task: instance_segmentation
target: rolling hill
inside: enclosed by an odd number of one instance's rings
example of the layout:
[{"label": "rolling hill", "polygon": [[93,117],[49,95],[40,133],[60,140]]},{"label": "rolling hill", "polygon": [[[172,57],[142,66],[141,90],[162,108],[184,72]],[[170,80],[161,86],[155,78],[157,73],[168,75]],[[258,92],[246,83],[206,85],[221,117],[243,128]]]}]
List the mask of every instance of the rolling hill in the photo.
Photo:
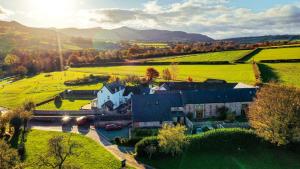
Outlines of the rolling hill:
[{"label": "rolling hill", "polygon": [[157,41],[169,42],[196,41],[213,41],[213,39],[207,36],[201,34],[185,33],[187,32],[178,31],[158,30],[154,29],[150,30],[138,30],[126,27],[120,27],[122,28],[113,29],[111,30],[99,28],[81,29],[73,28],[59,29],[58,31],[64,34],[75,37],[79,37],[92,39],[106,41]]}]

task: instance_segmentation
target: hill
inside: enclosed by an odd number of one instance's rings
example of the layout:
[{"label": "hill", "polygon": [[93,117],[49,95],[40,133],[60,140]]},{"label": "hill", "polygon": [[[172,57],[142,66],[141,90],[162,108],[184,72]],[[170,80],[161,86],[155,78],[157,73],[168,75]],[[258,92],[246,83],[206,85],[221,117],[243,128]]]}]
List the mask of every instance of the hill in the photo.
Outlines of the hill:
[{"label": "hill", "polygon": [[58,31],[64,34],[75,37],[79,37],[97,40],[106,41],[156,41],[171,42],[204,41],[213,41],[213,39],[207,36],[201,34],[185,33],[187,32],[178,31],[158,30],[154,29],[150,30],[138,30],[126,27],[120,27],[122,28],[113,29],[111,30],[99,28],[81,29],[73,28],[59,29]]},{"label": "hill", "polygon": [[241,37],[225,39],[223,40],[230,41],[231,41],[239,43],[243,43],[250,44],[266,42],[283,41],[296,41],[300,40],[300,35],[268,35],[264,36],[260,36],[246,37]]}]

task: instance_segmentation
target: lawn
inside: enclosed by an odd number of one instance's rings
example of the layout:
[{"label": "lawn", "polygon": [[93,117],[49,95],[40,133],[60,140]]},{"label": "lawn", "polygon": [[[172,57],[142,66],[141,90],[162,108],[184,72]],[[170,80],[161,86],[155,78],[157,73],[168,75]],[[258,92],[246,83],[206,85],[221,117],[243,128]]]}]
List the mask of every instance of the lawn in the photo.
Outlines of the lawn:
[{"label": "lawn", "polygon": [[268,82],[274,80],[274,81],[278,81],[281,83],[288,85],[293,85],[299,87],[300,87],[300,63],[277,63],[273,64],[259,64],[260,72],[261,70],[263,80],[264,82]]},{"label": "lawn", "polygon": [[37,107],[35,108],[38,110],[80,110],[81,107],[86,105],[92,102],[90,101],[92,100],[62,100],[62,105],[59,107],[57,107],[54,103],[54,101],[52,101],[50,102]]},{"label": "lawn", "polygon": [[199,54],[185,55],[173,57],[168,57],[153,59],[149,61],[151,62],[196,62],[215,61],[227,61],[232,62],[240,58],[250,52],[252,50],[238,50],[236,51],[231,51],[215,52]]},{"label": "lawn", "polygon": [[[177,67],[178,71],[178,75],[177,80],[182,80],[186,81],[189,76],[193,78],[194,81],[203,81],[209,78],[223,79],[229,82],[243,82],[249,84],[254,84],[255,80],[254,75],[251,64],[238,64],[236,65],[178,65]],[[78,68],[72,68],[68,71],[79,72],[98,74],[111,74],[123,76],[133,74],[140,76],[144,76],[147,68],[151,66],[111,66],[113,67],[100,67]],[[168,66],[152,66],[156,69],[161,73],[163,69],[170,67]]]},{"label": "lawn", "polygon": [[27,135],[27,139],[25,144],[26,150],[26,157],[25,162],[31,166],[27,169],[34,169],[38,168],[31,164],[39,160],[37,156],[47,152],[47,148],[48,140],[54,136],[63,135],[69,137],[71,134],[71,140],[79,143],[84,147],[77,149],[78,156],[71,157],[68,161],[74,164],[82,169],[119,169],[121,166],[121,162],[117,159],[104,148],[93,140],[84,136],[76,134],[64,133],[60,132],[46,131],[33,130]]},{"label": "lawn", "polygon": [[243,150],[231,152],[213,151],[201,151],[197,152],[187,151],[180,157],[174,158],[164,158],[149,160],[142,160],[145,162],[153,166],[158,169],[222,169],[295,169],[300,168],[300,156],[299,154],[282,150],[276,150],[258,145],[247,151]]},{"label": "lawn", "polygon": [[255,61],[268,60],[288,59],[300,59],[300,47],[289,47],[291,48],[286,48],[268,49],[264,49],[257,54],[252,58],[250,60],[254,59]]},{"label": "lawn", "polygon": [[22,105],[22,104],[26,99],[30,99],[36,103],[43,101],[67,89],[90,89],[95,90],[100,88],[103,85],[99,83],[99,84],[80,86],[65,86],[63,81],[70,80],[74,80],[80,78],[91,75],[87,73],[65,71],[67,72],[61,72],[43,73],[36,76],[25,78],[15,82],[7,84],[0,85],[0,106],[11,108],[17,107]]}]

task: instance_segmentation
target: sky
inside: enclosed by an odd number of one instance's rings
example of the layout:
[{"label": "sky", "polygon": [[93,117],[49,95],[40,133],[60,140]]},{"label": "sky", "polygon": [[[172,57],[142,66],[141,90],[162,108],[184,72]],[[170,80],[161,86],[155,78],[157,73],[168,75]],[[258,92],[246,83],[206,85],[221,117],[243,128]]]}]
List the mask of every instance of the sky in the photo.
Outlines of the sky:
[{"label": "sky", "polygon": [[101,27],[107,29],[111,29],[125,26],[138,29],[161,29],[181,31],[204,34],[216,39],[246,36],[253,36],[283,34],[300,34],[300,0],[149,0],[50,0],[0,0],[0,20],[10,21],[14,20],[27,26],[38,27],[53,27],[60,28],[73,27],[82,28]]}]

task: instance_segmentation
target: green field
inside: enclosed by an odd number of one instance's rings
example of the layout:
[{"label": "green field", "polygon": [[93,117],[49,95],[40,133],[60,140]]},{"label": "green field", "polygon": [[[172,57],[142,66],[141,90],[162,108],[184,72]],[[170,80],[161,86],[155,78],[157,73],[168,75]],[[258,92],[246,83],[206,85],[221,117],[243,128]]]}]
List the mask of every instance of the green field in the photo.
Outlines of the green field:
[{"label": "green field", "polygon": [[299,87],[300,87],[300,63],[277,63],[275,64],[259,64],[260,72],[261,70],[263,80],[264,82],[277,81],[284,84],[289,85],[293,85]]},{"label": "green field", "polygon": [[286,48],[268,49],[264,49],[257,54],[252,58],[250,60],[254,59],[255,61],[268,60],[288,59],[300,59],[300,47],[289,47],[291,48]]},{"label": "green field", "polygon": [[237,51],[231,51],[215,52],[199,54],[185,55],[173,57],[168,57],[153,59],[149,61],[151,62],[197,62],[216,61],[227,61],[232,62],[240,58],[250,52],[252,50],[239,50]]},{"label": "green field", "polygon": [[[80,143],[83,147],[77,150],[78,156],[71,157],[68,161],[82,169],[111,169],[117,169],[121,168],[121,162],[118,160],[103,147],[99,144],[92,140],[84,136],[76,134],[72,134],[71,140]],[[47,131],[31,130],[27,136],[27,139],[25,144],[26,150],[26,157],[25,162],[31,166],[27,169],[37,169],[33,163],[39,160],[37,155],[41,155],[47,152],[47,146],[48,140],[54,136],[62,135],[66,136],[70,136],[70,133],[55,132]]]},{"label": "green field", "polygon": [[62,105],[59,107],[57,107],[54,103],[54,101],[52,101],[50,102],[37,107],[36,106],[36,110],[80,110],[81,107],[86,105],[92,102],[89,100],[62,100]]},{"label": "green field", "polygon": [[89,89],[96,90],[100,88],[103,84],[99,84],[80,86],[65,86],[63,81],[70,80],[75,80],[75,79],[90,75],[90,74],[86,73],[76,72],[67,71],[66,73],[62,72],[43,73],[33,77],[25,78],[21,80],[8,84],[0,85],[0,106],[5,107],[12,108],[16,107],[21,106],[23,102],[27,99],[34,101],[36,104],[50,98],[63,91],[67,89]]},{"label": "green field", "polygon": [[[186,81],[189,76],[193,78],[194,81],[203,81],[209,78],[223,79],[229,82],[243,82],[249,84],[254,84],[255,80],[254,75],[251,64],[239,64],[237,65],[178,65],[177,67],[178,71],[178,75],[177,80],[181,80]],[[79,68],[72,68],[68,71],[79,72],[98,74],[113,74],[122,76],[127,75],[134,74],[140,76],[144,76],[147,68],[151,66],[114,66],[110,67],[101,67]],[[163,69],[170,67],[168,66],[152,66],[156,69],[161,73]]]},{"label": "green field", "polygon": [[131,44],[136,45],[140,47],[144,47],[149,48],[149,47],[160,48],[166,48],[170,46],[166,43],[164,43],[160,42],[162,43],[158,42],[135,42],[137,43],[133,43]]}]

